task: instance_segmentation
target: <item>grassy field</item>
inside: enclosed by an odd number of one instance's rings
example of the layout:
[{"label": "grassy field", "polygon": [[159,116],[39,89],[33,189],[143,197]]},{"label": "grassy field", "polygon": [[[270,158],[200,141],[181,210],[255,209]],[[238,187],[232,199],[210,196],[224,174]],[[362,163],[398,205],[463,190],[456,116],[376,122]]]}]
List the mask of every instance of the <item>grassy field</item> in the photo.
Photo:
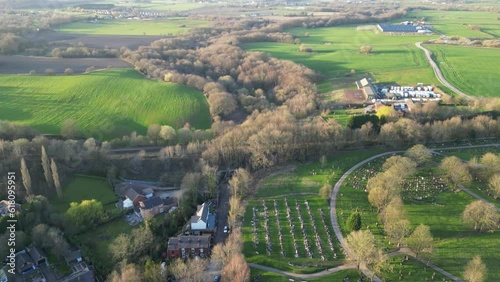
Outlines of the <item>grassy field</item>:
[{"label": "grassy field", "polygon": [[[407,281],[416,282],[439,281],[445,281],[450,279],[428,267],[424,266],[419,262],[415,260],[410,257],[406,261],[405,256],[396,256],[388,259],[386,266],[382,272],[379,277],[383,279],[383,281]],[[434,274],[434,279],[432,278]]]},{"label": "grassy field", "polygon": [[425,46],[434,53],[436,62],[437,62],[446,79],[455,86],[466,93],[475,96],[479,96],[496,97],[500,96],[498,90],[500,83],[497,78],[498,74],[498,65],[500,62],[500,49],[475,48],[459,46],[430,45]]},{"label": "grassy field", "polygon": [[60,212],[64,212],[68,209],[71,202],[80,202],[83,200],[89,200],[94,199],[104,204],[107,204],[115,201],[116,197],[111,187],[105,178],[77,175],[72,182],[63,188],[63,196],[60,200],[54,196],[52,203],[55,208]]},{"label": "grassy field", "polygon": [[115,265],[111,258],[111,256],[108,248],[111,243],[119,234],[126,233],[130,233],[133,227],[129,226],[123,218],[118,218],[105,224],[101,225],[94,229],[78,235],[77,234],[76,239],[81,245],[82,243],[84,253],[92,258],[92,260],[96,265],[99,261],[103,266],[102,273],[109,273]]},{"label": "grassy field", "polygon": [[[461,277],[464,268],[468,261],[475,255],[480,255],[487,266],[489,275],[487,281],[500,281],[500,272],[498,265],[500,258],[500,230],[490,233],[476,233],[462,223],[460,218],[465,206],[476,199],[464,192],[455,193],[448,190],[441,192],[431,185],[422,185],[424,178],[428,178],[432,175],[436,176],[437,170],[431,166],[418,172],[417,177],[413,177],[407,180],[410,184],[404,186],[403,196],[406,210],[413,227],[422,224],[428,225],[436,242],[435,252],[431,262],[456,276]],[[345,224],[349,215],[356,209],[361,213],[363,226],[367,226],[374,234],[381,246],[387,248],[384,250],[389,252],[392,248],[384,238],[384,232],[378,216],[368,203],[367,194],[364,190],[366,180],[379,170],[383,160],[379,159],[369,163],[357,170],[346,179],[340,193],[337,204],[337,212],[339,216],[339,224],[343,233],[347,234]],[[408,277],[410,272],[418,276],[412,276],[411,281],[424,281],[433,274],[423,265],[415,262],[401,270],[403,277]],[[382,276],[393,281],[399,279],[399,266],[391,262],[393,270],[385,272]],[[417,196],[424,196],[424,200],[416,201]],[[435,157],[433,162],[438,163],[441,157]],[[472,155],[472,152],[462,153]]]},{"label": "grassy field", "polygon": [[117,35],[175,35],[188,32],[191,28],[198,27],[208,26],[209,22],[201,20],[193,20],[185,18],[168,18],[170,19],[152,20],[138,20],[120,19],[102,20],[97,23],[92,23],[78,22],[66,24],[59,27],[56,31],[69,33],[92,34]]},{"label": "grassy field", "polygon": [[74,119],[82,130],[85,136],[92,136],[102,139],[114,138],[136,131],[141,134],[145,134],[148,125],[154,123],[170,125],[176,128],[182,127],[188,121],[194,128],[205,129],[210,127],[211,121],[208,104],[202,93],[193,89],[181,85],[148,80],[133,69],[113,69],[88,74],[71,76],[30,76],[8,75],[0,76],[0,118],[18,123],[27,124],[44,133],[59,134],[61,125],[65,120]]},{"label": "grassy field", "polygon": [[[329,91],[338,89],[330,79],[340,78],[352,75],[352,70],[356,74],[372,73],[376,81],[398,83],[402,85],[415,85],[419,82],[438,85],[437,81],[422,52],[415,47],[414,43],[428,39],[433,36],[413,35],[390,35],[377,33],[372,30],[357,30],[355,26],[336,27],[312,29],[294,28],[286,30],[296,36],[302,36],[301,43],[313,49],[313,53],[299,52],[299,46],[291,44],[268,42],[244,44],[243,48],[250,51],[260,51],[268,53],[277,58],[290,60],[306,66],[322,74],[326,78],[319,86],[320,91]],[[359,54],[359,47],[367,44],[372,46],[373,50],[371,54]],[[307,32],[308,36],[304,37]]]},{"label": "grassy field", "polygon": [[[500,26],[497,19],[498,14],[493,12],[461,11],[435,11],[424,10],[412,12],[408,16],[409,18],[413,18],[419,20],[423,18],[437,31],[451,36],[454,35],[478,38],[488,38],[500,36]],[[469,25],[480,25],[481,31],[472,30],[466,27]]]}]

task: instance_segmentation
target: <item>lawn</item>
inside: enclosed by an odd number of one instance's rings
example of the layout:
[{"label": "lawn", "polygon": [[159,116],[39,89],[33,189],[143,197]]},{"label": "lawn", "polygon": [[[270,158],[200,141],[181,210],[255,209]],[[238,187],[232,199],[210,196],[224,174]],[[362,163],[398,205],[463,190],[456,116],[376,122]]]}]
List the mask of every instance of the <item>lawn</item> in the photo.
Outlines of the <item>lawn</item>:
[{"label": "lawn", "polygon": [[116,201],[116,197],[111,187],[106,179],[97,177],[77,175],[72,182],[63,188],[63,196],[60,200],[54,196],[52,203],[53,205],[59,212],[64,213],[68,209],[71,202],[80,202],[83,200],[89,200],[94,199],[100,202],[104,205]]},{"label": "lawn", "polygon": [[260,277],[259,282],[278,282],[299,281],[320,282],[341,281],[348,276],[351,280],[349,281],[356,281],[361,277],[358,271],[353,269],[351,270],[345,270],[335,273],[316,278],[308,279],[293,279],[286,276],[271,272],[261,270],[254,268],[250,268],[251,272],[251,280],[258,276]]},{"label": "lawn", "polygon": [[426,47],[434,53],[435,59],[446,79],[455,86],[466,93],[473,96],[498,97],[500,96],[497,91],[500,87],[500,82],[497,78],[498,74],[498,66],[500,63],[500,49],[476,48],[460,46],[434,45],[426,45]]},{"label": "lawn", "polygon": [[111,243],[119,234],[126,233],[130,233],[133,227],[129,226],[123,218],[119,217],[105,224],[101,225],[96,228],[76,236],[77,242],[82,245],[82,249],[85,254],[90,257],[94,265],[102,266],[102,269],[97,269],[103,274],[109,273],[115,265],[112,259],[108,248]]},{"label": "lawn", "polygon": [[406,261],[406,256],[396,256],[387,260],[387,265],[379,276],[381,278],[385,281],[409,281],[416,282],[439,281],[447,280],[450,279],[443,275],[424,265],[410,257]]},{"label": "lawn", "polygon": [[140,134],[145,134],[148,125],[155,123],[181,128],[188,121],[193,128],[203,129],[210,128],[211,120],[208,104],[202,93],[182,85],[162,82],[145,79],[141,74],[131,69],[111,69],[82,75],[66,76],[36,76],[0,75],[0,119],[29,125],[43,133],[58,134],[64,120],[75,119],[84,136],[92,136],[99,139],[108,139],[122,136],[135,131]]},{"label": "lawn", "polygon": [[58,28],[57,31],[67,33],[91,34],[112,35],[175,35],[188,32],[191,28],[208,26],[209,22],[201,20],[193,20],[185,18],[169,18],[167,19],[161,19],[157,20],[147,19],[142,20],[120,19],[101,20],[96,23],[76,22],[63,25]]},{"label": "lawn", "polygon": [[[308,67],[322,74],[326,79],[321,83],[320,91],[328,91],[332,88],[325,85],[325,81],[352,75],[352,71],[357,74],[371,73],[376,81],[398,83],[402,85],[415,85],[419,82],[438,85],[438,82],[426,60],[424,53],[417,49],[414,43],[432,38],[432,36],[424,35],[390,35],[377,33],[372,30],[357,30],[355,26],[336,27],[309,29],[293,28],[286,31],[301,37],[301,43],[315,51],[311,53],[299,52],[299,45],[269,42],[243,44],[243,48],[250,51],[259,51],[269,53],[276,58],[290,60]],[[359,54],[359,48],[363,45],[372,45],[373,51],[369,54]]]}]

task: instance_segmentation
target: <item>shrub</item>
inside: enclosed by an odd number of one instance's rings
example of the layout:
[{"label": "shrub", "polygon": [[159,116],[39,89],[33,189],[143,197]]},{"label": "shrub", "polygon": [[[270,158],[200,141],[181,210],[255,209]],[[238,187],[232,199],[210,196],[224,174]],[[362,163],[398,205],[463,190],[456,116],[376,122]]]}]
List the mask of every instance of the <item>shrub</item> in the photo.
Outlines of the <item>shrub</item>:
[{"label": "shrub", "polygon": [[356,212],[352,214],[351,214],[348,219],[347,222],[347,228],[349,231],[349,232],[361,230],[361,217],[359,213],[360,212]]},{"label": "shrub", "polygon": [[70,75],[74,74],[74,71],[70,68],[66,68],[64,71],[64,72],[66,75]]},{"label": "shrub", "polygon": [[49,68],[45,70],[45,74],[48,75],[55,75],[55,70],[50,68]]}]

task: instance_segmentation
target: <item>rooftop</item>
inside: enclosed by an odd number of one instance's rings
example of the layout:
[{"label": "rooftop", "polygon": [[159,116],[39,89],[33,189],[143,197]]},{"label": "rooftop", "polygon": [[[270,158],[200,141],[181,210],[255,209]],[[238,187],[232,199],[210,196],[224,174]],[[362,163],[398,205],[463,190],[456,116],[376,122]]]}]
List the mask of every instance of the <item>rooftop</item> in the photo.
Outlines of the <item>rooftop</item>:
[{"label": "rooftop", "polygon": [[153,197],[152,197],[143,201],[141,201],[141,208],[144,209],[150,209],[158,206],[163,205],[163,201],[159,196],[155,196]]},{"label": "rooftop", "polygon": [[168,244],[168,250],[175,250],[185,248],[185,249],[196,248],[208,248],[210,247],[210,243],[211,235],[209,234],[202,234],[204,235],[194,236],[190,236],[180,235],[177,237],[173,237],[169,239]]},{"label": "rooftop", "polygon": [[379,28],[384,32],[418,32],[419,29],[423,29],[421,27],[412,25],[391,24],[390,24],[379,24]]}]

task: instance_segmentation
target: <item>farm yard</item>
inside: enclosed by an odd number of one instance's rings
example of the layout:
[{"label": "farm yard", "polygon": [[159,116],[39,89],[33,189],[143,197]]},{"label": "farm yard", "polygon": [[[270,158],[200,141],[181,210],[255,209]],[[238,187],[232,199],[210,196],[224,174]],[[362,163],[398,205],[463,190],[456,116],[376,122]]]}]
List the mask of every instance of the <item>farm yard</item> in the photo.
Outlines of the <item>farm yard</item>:
[{"label": "farm yard", "polygon": [[[497,48],[487,49],[489,48],[477,48],[458,46],[434,45],[426,45],[425,47],[432,51],[434,55],[434,59],[440,68],[447,80],[455,86],[466,93],[473,96],[498,97],[498,90],[500,86],[500,82],[496,79],[497,75],[496,71],[498,70],[497,60],[500,56],[500,50]],[[471,63],[471,58],[475,59]]]},{"label": "farm yard", "polygon": [[196,20],[184,18],[167,18],[169,19],[147,20],[118,19],[102,20],[95,23],[83,22],[78,22],[66,24],[61,26],[56,29],[58,32],[65,33],[87,34],[98,35],[176,35],[188,32],[191,28],[208,26],[209,22],[201,20]]},{"label": "farm yard", "polygon": [[84,136],[95,136],[107,139],[122,136],[135,131],[140,134],[145,134],[147,126],[154,123],[169,125],[179,128],[189,121],[192,128],[205,129],[210,127],[211,120],[207,101],[201,92],[181,85],[148,80],[133,69],[113,69],[81,75],[67,76],[30,76],[8,75],[0,76],[0,119],[9,120],[15,122],[29,125],[43,133],[58,134],[64,120],[75,119]]},{"label": "farm yard", "polygon": [[[408,18],[413,18],[419,20],[423,18],[427,22],[437,31],[446,35],[453,36],[459,36],[479,38],[491,38],[500,36],[500,29],[497,18],[497,13],[491,12],[465,11],[447,11],[417,10],[408,14]],[[468,25],[478,25],[481,30],[479,31],[467,28]]]}]

